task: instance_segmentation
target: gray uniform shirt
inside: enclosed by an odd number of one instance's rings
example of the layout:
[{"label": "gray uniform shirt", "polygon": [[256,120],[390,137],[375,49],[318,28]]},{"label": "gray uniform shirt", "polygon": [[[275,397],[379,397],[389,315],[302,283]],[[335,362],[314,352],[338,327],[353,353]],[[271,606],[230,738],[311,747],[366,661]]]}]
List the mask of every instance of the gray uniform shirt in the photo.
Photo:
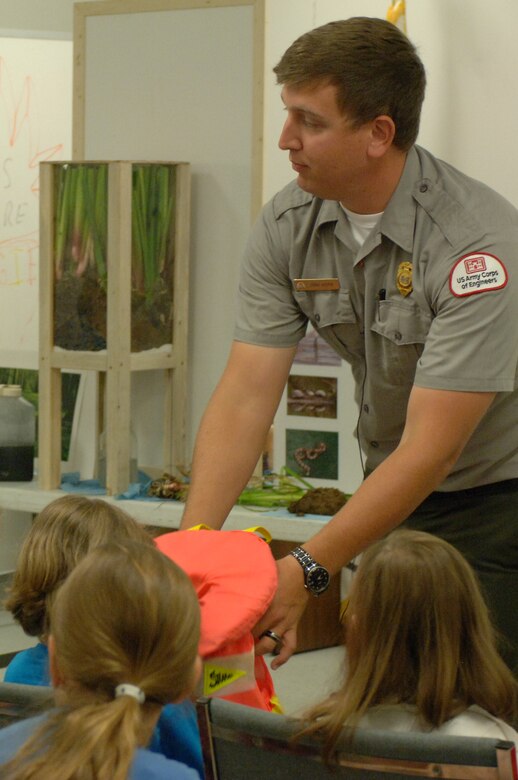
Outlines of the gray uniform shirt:
[{"label": "gray uniform shirt", "polygon": [[[498,394],[441,489],[456,490],[518,477],[518,210],[481,182],[470,178],[416,146],[408,154],[402,177],[376,228],[360,248],[354,239],[347,217],[338,203],[322,200],[302,191],[294,181],[277,194],[265,207],[250,236],[240,277],[235,339],[251,344],[278,347],[295,346],[305,333],[308,321],[352,368],[360,415],[359,433],[368,469],[373,469],[397,447],[403,431],[409,394],[413,384],[426,388],[463,391],[494,391]],[[298,290],[294,279],[338,279],[337,290]],[[405,296],[398,287],[398,280],[407,284]],[[411,263],[410,279],[403,263]]]}]

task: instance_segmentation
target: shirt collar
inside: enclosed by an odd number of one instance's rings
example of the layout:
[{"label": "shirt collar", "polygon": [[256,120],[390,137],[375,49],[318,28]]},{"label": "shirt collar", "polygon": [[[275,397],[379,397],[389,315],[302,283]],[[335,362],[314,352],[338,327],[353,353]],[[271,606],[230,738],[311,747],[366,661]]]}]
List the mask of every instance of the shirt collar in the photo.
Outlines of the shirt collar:
[{"label": "shirt collar", "polygon": [[414,198],[414,192],[416,185],[422,177],[421,167],[417,151],[413,146],[408,153],[402,175],[396,189],[385,209],[380,225],[381,232],[405,251],[411,253],[413,248],[416,208],[417,204]]},{"label": "shirt collar", "polygon": [[[379,227],[379,231],[404,250],[411,253],[413,245],[416,205],[414,197],[414,191],[422,176],[420,161],[416,150],[413,146],[408,153],[402,175],[395,191],[385,209]],[[336,223],[335,233],[340,240],[347,245],[354,244],[347,218],[339,203],[335,201],[324,200],[318,214],[315,226],[317,230],[324,224],[332,222]]]}]

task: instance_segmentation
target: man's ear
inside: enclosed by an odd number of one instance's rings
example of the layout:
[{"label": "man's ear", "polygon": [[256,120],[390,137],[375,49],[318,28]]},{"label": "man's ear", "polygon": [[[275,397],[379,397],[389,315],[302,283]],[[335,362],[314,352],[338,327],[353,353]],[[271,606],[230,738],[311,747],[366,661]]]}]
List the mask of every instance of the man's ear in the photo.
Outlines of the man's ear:
[{"label": "man's ear", "polygon": [[59,670],[56,655],[55,643],[52,634],[48,638],[49,666],[50,676],[53,687],[58,688],[63,684],[64,680]]},{"label": "man's ear", "polygon": [[382,157],[392,145],[395,137],[396,129],[394,121],[387,115],[380,115],[373,120],[371,124],[371,136],[368,151],[369,156],[376,158]]}]

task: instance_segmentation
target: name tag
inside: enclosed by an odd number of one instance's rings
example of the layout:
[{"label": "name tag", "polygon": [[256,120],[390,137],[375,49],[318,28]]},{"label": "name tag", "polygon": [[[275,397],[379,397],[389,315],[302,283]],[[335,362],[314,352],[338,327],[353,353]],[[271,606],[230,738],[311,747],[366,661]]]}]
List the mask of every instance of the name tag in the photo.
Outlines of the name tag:
[{"label": "name tag", "polygon": [[340,286],[338,278],[308,278],[304,279],[294,279],[293,283],[295,291],[335,291],[340,289]]}]

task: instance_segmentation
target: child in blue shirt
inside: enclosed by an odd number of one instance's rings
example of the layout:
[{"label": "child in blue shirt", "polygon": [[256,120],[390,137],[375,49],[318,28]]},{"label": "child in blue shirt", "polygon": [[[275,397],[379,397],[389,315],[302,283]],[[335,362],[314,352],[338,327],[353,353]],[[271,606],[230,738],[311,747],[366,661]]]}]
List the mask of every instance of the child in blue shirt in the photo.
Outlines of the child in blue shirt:
[{"label": "child in blue shirt", "polygon": [[[29,636],[37,637],[39,641],[34,647],[21,651],[10,662],[4,673],[4,682],[47,686],[51,685],[48,661],[47,635],[49,630],[48,613],[57,590],[75,567],[89,551],[104,543],[131,540],[154,546],[154,541],[146,529],[120,508],[103,500],[72,494],[63,496],[53,501],[38,514],[21,548],[12,584],[5,605]],[[163,754],[168,758],[177,759],[203,773],[201,747],[194,705],[187,700],[179,704],[168,704],[161,714],[149,746],[152,751]]]},{"label": "child in blue shirt", "polygon": [[73,778],[83,769],[89,776],[114,780],[159,780],[174,776],[178,780],[198,780],[198,773],[185,765],[149,751],[146,747],[164,705],[185,699],[194,689],[201,666],[198,654],[200,616],[197,596],[187,574],[149,544],[128,541],[97,547],[77,565],[53,600],[48,641],[51,678],[55,688],[56,707],[43,715],[20,722],[0,731],[0,774],[6,780],[27,776]]}]

